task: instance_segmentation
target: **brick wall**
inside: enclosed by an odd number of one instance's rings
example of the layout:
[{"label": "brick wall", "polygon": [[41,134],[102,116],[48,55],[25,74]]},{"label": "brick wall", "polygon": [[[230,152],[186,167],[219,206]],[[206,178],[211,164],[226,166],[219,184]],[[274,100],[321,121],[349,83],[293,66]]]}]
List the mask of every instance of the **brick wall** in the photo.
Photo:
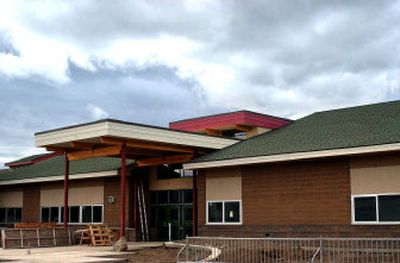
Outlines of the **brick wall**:
[{"label": "brick wall", "polygon": [[[110,178],[105,178],[104,181],[104,224],[112,227],[115,226],[119,226],[120,222],[120,177],[112,177]],[[126,201],[125,212],[126,226],[129,226],[129,190],[127,190]],[[108,201],[108,196],[115,196],[115,203],[109,203]],[[127,189],[129,189],[129,183],[127,180]]]},{"label": "brick wall", "polygon": [[[328,159],[316,161],[309,161],[253,166],[236,167],[235,169],[241,169],[242,177],[242,187],[243,225],[237,226],[205,226],[205,181],[207,176],[217,177],[215,170],[201,171],[199,178],[199,235],[221,236],[294,237],[314,237],[325,236],[362,237],[393,236],[400,237],[400,230],[398,226],[386,226],[382,225],[366,226],[357,226],[351,225],[350,159],[344,158],[342,159]],[[228,176],[225,171],[221,176]]]},{"label": "brick wall", "polygon": [[24,185],[23,190],[23,199],[22,218],[22,222],[40,222],[40,185],[38,184],[30,184],[28,185]]},{"label": "brick wall", "polygon": [[349,222],[351,211],[349,166],[347,160],[333,160],[331,161],[320,161],[252,167],[247,167],[242,169],[243,204],[243,223],[249,225],[267,225],[271,224],[290,225],[296,224],[300,225],[307,224],[345,224]]}]

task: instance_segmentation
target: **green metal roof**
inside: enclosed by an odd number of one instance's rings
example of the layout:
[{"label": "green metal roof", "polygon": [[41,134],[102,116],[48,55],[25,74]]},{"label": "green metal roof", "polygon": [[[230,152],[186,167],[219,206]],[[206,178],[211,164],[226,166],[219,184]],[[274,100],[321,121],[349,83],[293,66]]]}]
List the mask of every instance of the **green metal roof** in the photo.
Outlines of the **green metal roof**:
[{"label": "green metal roof", "polygon": [[300,119],[286,126],[263,134],[246,140],[210,154],[197,158],[191,162],[207,162],[248,157],[266,156],[283,154],[348,148],[396,143],[400,143],[400,101],[389,102],[320,112],[315,113]]},{"label": "green metal roof", "polygon": [[[57,156],[41,162],[31,165],[10,169],[0,171],[0,181],[18,180],[34,178],[45,177],[57,176],[64,175],[64,156]],[[81,160],[73,161],[70,162],[70,175],[85,173],[97,172],[115,170],[120,169],[121,165],[120,158],[108,157],[103,157],[99,158],[93,158]],[[133,164],[135,162],[132,160],[127,160],[126,164],[129,165]]]}]

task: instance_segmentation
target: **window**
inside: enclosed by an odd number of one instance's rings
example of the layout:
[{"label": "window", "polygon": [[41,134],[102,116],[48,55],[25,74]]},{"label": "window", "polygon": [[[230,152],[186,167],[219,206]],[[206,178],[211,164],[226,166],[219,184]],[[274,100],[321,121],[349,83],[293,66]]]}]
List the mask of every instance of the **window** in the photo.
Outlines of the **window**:
[{"label": "window", "polygon": [[226,223],[235,223],[240,222],[240,214],[239,216],[240,207],[239,202],[225,202],[224,214],[224,218]]},{"label": "window", "polygon": [[11,224],[21,222],[21,220],[22,208],[0,208],[0,223],[7,224]]},{"label": "window", "polygon": [[209,203],[208,204],[208,222],[211,223],[221,223],[223,222],[222,217],[223,211],[222,207],[223,203],[221,202],[211,202]]},{"label": "window", "polygon": [[181,203],[191,204],[192,202],[192,190],[188,189],[190,190],[177,190],[155,191],[150,191],[150,205],[158,205],[177,204],[183,204]]},{"label": "window", "polygon": [[41,210],[41,222],[51,222],[58,223],[59,221],[60,211],[60,207],[42,207]]},{"label": "window", "polygon": [[207,224],[241,224],[241,201],[211,201],[207,203]]},{"label": "window", "polygon": [[353,207],[353,223],[379,223],[383,224],[400,223],[400,194],[382,194],[380,195],[354,196],[352,201]]},{"label": "window", "polygon": [[400,195],[388,195],[386,196],[378,196],[379,212],[379,221],[384,222],[400,222]]},{"label": "window", "polygon": [[376,221],[376,198],[374,197],[360,197],[358,198],[354,198],[355,216],[355,221],[361,222],[365,222]]},{"label": "window", "polygon": [[83,206],[82,209],[82,222],[85,223],[90,223],[92,220],[92,207],[90,206]]},{"label": "window", "polygon": [[178,203],[180,202],[179,197],[180,192],[175,190],[170,190],[169,193],[169,203]]},{"label": "window", "polygon": [[192,199],[193,195],[192,196],[192,191],[191,189],[189,190],[182,190],[182,202],[185,203],[192,203]]},{"label": "window", "polygon": [[92,206],[93,211],[92,215],[93,213],[92,222],[95,223],[102,223],[103,221],[103,207],[101,206]]},{"label": "window", "polygon": [[[69,223],[103,223],[103,205],[84,205],[82,206],[73,206],[69,207]],[[48,222],[61,223],[65,220],[63,220],[64,207],[41,207],[41,222]]]},{"label": "window", "polygon": [[78,206],[72,206],[68,208],[69,216],[69,222],[72,223],[79,223],[80,221],[80,207]]}]

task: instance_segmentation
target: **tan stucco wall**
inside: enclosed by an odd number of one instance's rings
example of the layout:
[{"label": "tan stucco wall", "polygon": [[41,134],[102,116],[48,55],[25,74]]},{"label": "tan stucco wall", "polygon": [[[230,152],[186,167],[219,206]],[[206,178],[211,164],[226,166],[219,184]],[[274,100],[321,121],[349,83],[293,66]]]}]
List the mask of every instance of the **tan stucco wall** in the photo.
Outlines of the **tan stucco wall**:
[{"label": "tan stucco wall", "polygon": [[22,189],[17,189],[19,190],[7,191],[8,190],[0,192],[0,207],[22,207],[23,205],[23,193]]},{"label": "tan stucco wall", "polygon": [[[104,187],[103,182],[97,182],[93,183],[85,182],[86,183],[81,183],[70,186],[69,191],[69,205],[97,204],[103,204],[104,198]],[[43,186],[41,189],[40,202],[41,206],[63,206],[64,199],[63,192],[63,188],[60,186]]]},{"label": "tan stucco wall", "polygon": [[241,175],[236,177],[228,177],[212,178],[206,177],[206,201],[219,200],[242,200],[242,179]]},{"label": "tan stucco wall", "polygon": [[172,190],[191,189],[192,189],[192,178],[190,177],[182,178],[157,180],[157,168],[155,167],[151,167],[150,169],[149,182],[149,190],[152,191]]},{"label": "tan stucco wall", "polygon": [[350,172],[351,176],[351,194],[368,194],[391,193],[400,193],[400,165],[396,165],[394,166],[371,167],[365,168],[352,168]]},{"label": "tan stucco wall", "polygon": [[247,132],[247,138],[253,137],[254,136],[259,135],[266,132],[270,131],[271,130],[266,128],[260,127],[254,127],[254,128]]}]

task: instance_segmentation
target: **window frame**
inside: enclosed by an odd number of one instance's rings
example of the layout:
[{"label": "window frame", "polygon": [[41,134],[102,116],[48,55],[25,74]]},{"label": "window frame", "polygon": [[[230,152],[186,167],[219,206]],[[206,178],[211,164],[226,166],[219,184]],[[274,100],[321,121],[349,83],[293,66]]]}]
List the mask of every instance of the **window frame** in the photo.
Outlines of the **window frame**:
[{"label": "window frame", "polygon": [[[354,225],[400,225],[400,221],[380,221],[379,218],[379,196],[400,196],[400,193],[380,193],[376,194],[361,194],[351,195],[351,224]],[[369,197],[373,197],[375,198],[376,214],[376,221],[356,221],[355,218],[355,199],[358,198],[363,198],[363,197],[367,198]]]},{"label": "window frame", "polygon": [[[6,224],[4,225],[10,224],[14,224],[22,222],[22,207],[0,207],[2,210],[3,208],[5,213],[4,217],[5,221],[4,222],[0,221],[0,224]],[[14,218],[16,218],[16,209],[20,209],[21,211],[21,217],[19,221],[15,220],[11,222],[8,218],[8,209],[13,209]]]},{"label": "window frame", "polygon": [[[79,208],[79,222],[68,222],[69,225],[85,225],[92,224],[94,225],[99,224],[103,224],[104,222],[104,204],[83,204],[81,205],[70,205],[67,207],[78,206]],[[61,209],[65,206],[41,206],[40,209],[40,222],[42,218],[42,208],[46,208],[50,209],[53,207],[58,207],[59,215],[56,224],[61,224],[64,222],[61,219],[63,215],[63,209]],[[92,222],[83,222],[82,219],[82,215],[83,217],[82,211],[84,206],[90,206],[91,208],[91,220]],[[95,206],[100,206],[102,209],[102,215],[101,213],[102,221],[100,222],[93,222],[93,208]],[[70,209],[68,209],[68,216],[70,219]],[[47,222],[42,222],[45,223],[49,223]],[[49,213],[49,217],[51,216]]]},{"label": "window frame", "polygon": [[[243,223],[243,216],[242,201],[240,200],[207,200],[206,203],[206,225],[242,225]],[[225,222],[225,202],[238,202],[239,204],[239,214],[240,212],[239,218],[239,222]],[[209,203],[222,203],[222,222],[209,222]]]}]

